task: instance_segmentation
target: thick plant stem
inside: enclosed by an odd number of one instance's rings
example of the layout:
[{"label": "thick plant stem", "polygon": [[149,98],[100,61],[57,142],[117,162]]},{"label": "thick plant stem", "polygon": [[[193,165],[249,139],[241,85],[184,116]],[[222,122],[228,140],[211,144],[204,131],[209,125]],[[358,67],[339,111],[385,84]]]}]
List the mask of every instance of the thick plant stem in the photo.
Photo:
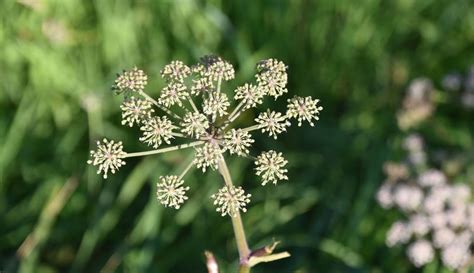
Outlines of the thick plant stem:
[{"label": "thick plant stem", "polygon": [[[237,214],[235,217],[231,217],[234,233],[235,238],[238,249],[240,261],[239,273],[246,273],[250,272],[250,268],[247,263],[249,258],[250,252],[247,242],[243,225],[239,212],[237,210]],[[218,167],[219,171],[223,177],[226,185],[229,187],[233,187],[233,183],[226,163],[222,154],[220,160],[219,158]]]},{"label": "thick plant stem", "polygon": [[250,273],[250,267],[246,265],[240,265],[238,273]]}]

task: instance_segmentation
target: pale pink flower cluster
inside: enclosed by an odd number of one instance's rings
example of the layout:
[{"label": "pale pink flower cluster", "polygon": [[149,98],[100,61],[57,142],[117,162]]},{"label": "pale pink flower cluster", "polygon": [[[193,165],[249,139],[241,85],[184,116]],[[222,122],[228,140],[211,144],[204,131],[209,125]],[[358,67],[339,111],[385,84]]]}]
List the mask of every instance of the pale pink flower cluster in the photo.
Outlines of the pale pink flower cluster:
[{"label": "pale pink flower cluster", "polygon": [[[410,159],[405,163],[386,163],[384,167],[387,178],[376,193],[376,198],[381,207],[385,209],[395,208],[401,212],[403,219],[393,223],[387,233],[386,244],[390,247],[405,244],[410,244],[407,248],[407,256],[415,267],[421,267],[429,263],[437,256],[435,251],[439,251],[439,256],[444,266],[454,270],[464,267],[469,261],[472,255],[471,250],[474,245],[474,203],[472,199],[471,189],[467,184],[459,183],[449,183],[447,176],[441,171],[436,169],[416,168]],[[423,144],[421,139],[412,137],[405,141],[405,147],[409,153],[416,152],[423,152]],[[412,173],[408,174],[411,168]]]},{"label": "pale pink flower cluster", "polygon": [[468,109],[474,109],[474,66],[471,66],[469,70],[464,75],[460,73],[453,73],[445,75],[442,81],[442,85],[445,90],[455,93],[459,94],[459,98],[462,105],[463,106]]}]

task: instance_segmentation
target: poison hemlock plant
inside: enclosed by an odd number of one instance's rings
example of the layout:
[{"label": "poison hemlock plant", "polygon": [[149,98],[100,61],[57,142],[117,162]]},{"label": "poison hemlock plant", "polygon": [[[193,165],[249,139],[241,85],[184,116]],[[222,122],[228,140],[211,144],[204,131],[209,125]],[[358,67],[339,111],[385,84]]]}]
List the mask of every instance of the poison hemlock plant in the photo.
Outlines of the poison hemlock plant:
[{"label": "poison hemlock plant", "polygon": [[[124,100],[121,106],[122,112],[122,124],[130,127],[137,126],[143,134],[138,138],[154,150],[139,152],[124,152],[122,142],[104,139],[97,142],[97,149],[90,153],[91,158],[87,163],[98,167],[97,173],[106,178],[124,165],[126,158],[151,155],[186,149],[194,149],[194,158],[181,174],[161,176],[157,184],[157,199],[163,206],[178,209],[188,198],[186,194],[190,187],[185,184],[184,177],[194,167],[203,172],[216,169],[223,177],[223,187],[209,197],[216,207],[216,211],[223,216],[229,216],[232,222],[240,258],[239,272],[249,272],[251,267],[260,262],[268,262],[290,256],[287,252],[273,254],[275,243],[262,249],[251,251],[248,246],[240,214],[246,211],[252,197],[242,187],[234,185],[225,158],[230,154],[254,160],[256,175],[261,178],[261,185],[275,184],[288,179],[286,166],[288,162],[281,153],[272,150],[263,152],[255,157],[251,155],[250,150],[254,140],[251,133],[258,131],[276,139],[279,134],[286,132],[291,124],[290,120],[295,119],[300,127],[305,122],[313,126],[323,108],[318,105],[319,100],[308,97],[295,97],[288,99],[287,112],[281,113],[269,109],[259,114],[255,119],[256,124],[245,128],[233,128],[233,124],[244,111],[262,104],[264,97],[269,96],[276,99],[287,93],[287,67],[283,62],[273,59],[263,60],[257,64],[255,83],[247,83],[234,89],[233,97],[237,105],[230,111],[231,102],[223,87],[224,82],[232,80],[234,76],[234,69],[232,65],[219,57],[213,56],[205,56],[195,65],[190,67],[180,61],[173,61],[161,70],[161,75],[167,83],[156,100],[144,92],[148,79],[145,73],[137,68],[119,74],[113,87],[117,94],[124,94]],[[161,146],[170,144],[177,139],[188,142],[166,147]],[[211,253],[206,253],[208,264],[213,260]]]}]

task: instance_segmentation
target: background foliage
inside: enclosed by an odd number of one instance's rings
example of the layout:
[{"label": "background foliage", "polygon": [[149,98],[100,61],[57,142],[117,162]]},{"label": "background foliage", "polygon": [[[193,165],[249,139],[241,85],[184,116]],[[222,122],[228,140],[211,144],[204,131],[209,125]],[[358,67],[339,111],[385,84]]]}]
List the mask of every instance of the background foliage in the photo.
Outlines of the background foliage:
[{"label": "background foliage", "polygon": [[[384,244],[386,230],[395,216],[386,213],[376,205],[373,195],[383,179],[382,168],[383,161],[398,157],[400,135],[395,116],[408,81],[419,76],[429,76],[439,88],[442,75],[452,70],[466,71],[474,59],[474,4],[467,0],[450,1],[380,0],[343,1],[326,0],[258,1],[158,1],[6,0],[0,3],[0,271],[7,272],[205,272],[203,250],[213,250],[225,272],[232,272],[237,258],[230,222],[216,214],[208,198],[218,187],[219,177],[215,174],[203,176],[196,172],[186,180],[192,185],[191,199],[179,212],[163,209],[155,199],[155,182],[158,177],[184,167],[188,154],[178,153],[127,162],[127,166],[106,182],[85,164],[90,148],[98,138],[122,139],[130,150],[140,150],[146,147],[136,141],[137,132],[120,126],[119,99],[109,90],[117,71],[137,65],[150,75],[149,93],[156,95],[163,83],[158,74],[163,65],[176,58],[192,64],[202,55],[215,52],[236,65],[238,85],[253,76],[255,62],[271,57],[283,60],[289,67],[289,98],[296,94],[317,96],[325,108],[316,127],[295,127],[277,140],[257,139],[259,150],[273,148],[284,152],[290,162],[290,181],[275,187],[260,187],[248,160],[231,161],[231,171],[237,183],[245,185],[254,196],[252,206],[244,218],[251,246],[262,246],[275,238],[283,241],[281,248],[292,252],[292,258],[257,267],[256,272],[414,272],[401,249],[389,250]],[[434,125],[424,128],[435,144],[444,143],[459,150],[473,148],[473,111],[462,110],[439,90],[442,98]],[[265,102],[282,109],[286,99]],[[433,263],[425,272],[445,272]]]}]

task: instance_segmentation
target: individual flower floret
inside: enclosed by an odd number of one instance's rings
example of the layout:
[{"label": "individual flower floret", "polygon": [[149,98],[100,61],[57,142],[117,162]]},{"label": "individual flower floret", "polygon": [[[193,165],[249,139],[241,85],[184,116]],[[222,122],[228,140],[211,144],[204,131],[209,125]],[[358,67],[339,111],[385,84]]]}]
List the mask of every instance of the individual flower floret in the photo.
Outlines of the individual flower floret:
[{"label": "individual flower floret", "polygon": [[215,81],[222,80],[229,81],[235,77],[235,72],[233,66],[229,63],[225,61],[221,58],[217,56],[212,55],[208,55],[200,59],[200,63],[193,67],[193,71],[200,74],[202,78],[203,77],[207,77],[211,80]]},{"label": "individual flower floret", "polygon": [[423,236],[430,232],[431,228],[429,220],[425,215],[421,214],[416,214],[410,217],[410,219],[409,224],[410,228],[414,234],[419,236]]},{"label": "individual flower floret", "polygon": [[384,209],[390,208],[392,207],[394,203],[392,191],[393,191],[393,187],[392,183],[386,182],[379,189],[376,194],[376,198],[381,207],[386,208]]},{"label": "individual flower floret", "polygon": [[469,261],[471,254],[470,250],[468,245],[460,243],[454,243],[444,248],[441,254],[441,258],[442,260],[444,265],[453,270],[458,269],[462,267]]},{"label": "individual flower floret", "polygon": [[418,181],[418,182],[421,186],[426,187],[439,186],[445,184],[447,180],[446,176],[440,171],[435,169],[431,169],[424,172],[419,176]]},{"label": "individual flower floret", "polygon": [[257,71],[260,72],[270,71],[283,73],[286,72],[287,67],[283,62],[276,59],[270,58],[271,59],[267,59],[260,61],[257,65]]},{"label": "individual flower floret", "polygon": [[166,65],[160,72],[161,76],[167,80],[170,81],[176,81],[183,82],[183,80],[191,74],[191,69],[181,61],[172,61],[171,63]]},{"label": "individual flower floret", "polygon": [[183,202],[189,198],[186,195],[186,191],[190,190],[188,186],[183,186],[184,181],[176,176],[170,175],[172,176],[160,176],[160,182],[157,183],[157,197],[158,201],[166,207],[173,207],[178,210]]},{"label": "individual flower floret", "polygon": [[394,200],[398,207],[405,211],[412,211],[419,207],[423,200],[423,192],[419,187],[403,184],[397,186],[394,192]]},{"label": "individual flower floret", "polygon": [[408,256],[409,258],[416,267],[420,267],[432,261],[434,257],[434,251],[432,245],[426,240],[418,240],[410,245],[407,251]]},{"label": "individual flower floret", "polygon": [[246,194],[242,187],[229,186],[225,186],[220,189],[217,193],[212,195],[211,198],[214,199],[214,203],[217,207],[216,211],[220,213],[223,216],[228,215],[232,217],[236,217],[239,210],[245,212],[247,211],[246,206],[250,201],[251,194]]},{"label": "individual flower floret", "polygon": [[163,141],[168,144],[170,144],[170,139],[174,138],[173,131],[176,127],[172,123],[167,117],[156,117],[149,118],[141,128],[140,126],[140,130],[143,131],[143,136],[138,139],[144,142],[148,145],[153,146],[153,148],[157,148],[161,145]]},{"label": "individual flower floret", "polygon": [[209,166],[213,169],[217,169],[218,162],[220,158],[221,154],[221,151],[217,143],[206,142],[203,146],[196,148],[194,163],[198,169],[199,167],[204,173]]},{"label": "individual flower floret", "polygon": [[318,99],[313,99],[310,97],[300,97],[296,96],[293,98],[288,100],[288,104],[287,115],[289,118],[298,118],[298,126],[302,126],[302,121],[308,121],[311,126],[315,126],[311,119],[319,120],[319,114],[323,107],[317,105],[319,101]]},{"label": "individual flower floret", "polygon": [[209,122],[207,118],[204,114],[197,112],[187,112],[184,116],[182,121],[180,124],[182,128],[181,131],[186,135],[192,137],[198,138],[202,135],[205,134],[206,131],[209,127]]},{"label": "individual flower floret", "polygon": [[205,93],[209,92],[214,89],[214,85],[212,81],[206,77],[199,77],[201,78],[191,80],[193,83],[191,87],[191,94],[194,95],[200,95],[201,93]]},{"label": "individual flower floret", "polygon": [[270,182],[276,185],[279,180],[288,180],[287,174],[287,169],[283,168],[289,162],[282,157],[282,153],[278,153],[272,150],[268,151],[269,152],[264,152],[258,156],[255,162],[256,168],[256,174],[262,177],[262,184],[263,186]]},{"label": "individual flower floret", "polygon": [[186,86],[182,83],[176,82],[172,82],[167,85],[161,92],[160,96],[158,100],[158,103],[166,107],[168,107],[172,106],[176,104],[180,106],[182,106],[182,102],[181,101],[187,98],[189,94],[188,94],[186,90]]},{"label": "individual flower floret", "polygon": [[255,120],[260,126],[263,133],[268,132],[269,136],[273,136],[276,140],[279,133],[286,132],[286,127],[289,127],[291,124],[286,118],[285,116],[278,112],[267,110],[267,112],[263,112],[259,114],[259,115]]},{"label": "individual flower floret", "polygon": [[263,61],[258,64],[257,68],[259,72],[256,76],[257,80],[258,86],[264,89],[266,94],[274,97],[275,99],[284,94],[288,92],[286,87],[288,80],[287,78],[286,67],[283,63],[274,59],[269,59]]},{"label": "individual flower floret", "polygon": [[435,247],[440,248],[444,248],[450,245],[454,240],[456,236],[456,235],[452,229],[445,227],[444,227],[437,229],[433,234],[433,242]]},{"label": "individual flower floret", "polygon": [[241,100],[244,104],[243,109],[248,109],[262,103],[262,99],[264,96],[264,92],[262,89],[255,86],[247,83],[242,86],[237,87],[235,91],[235,94],[234,99],[237,100]]},{"label": "individual flower floret", "polygon": [[240,129],[236,130],[232,129],[225,135],[224,140],[224,147],[229,150],[230,154],[236,154],[240,156],[244,156],[249,154],[249,150],[248,149],[254,141],[251,137],[250,133],[247,132]]},{"label": "individual flower floret", "polygon": [[124,71],[120,74],[118,74],[112,89],[119,93],[126,91],[130,91],[137,92],[143,91],[147,83],[147,76],[144,71],[139,69],[135,67],[135,68],[129,71]]},{"label": "individual flower floret", "polygon": [[230,105],[230,104],[227,97],[224,93],[211,93],[209,97],[208,98],[204,100],[203,107],[203,111],[206,115],[210,116],[213,121],[215,120],[217,116],[223,116],[227,114],[227,109]]},{"label": "individual flower floret", "polygon": [[109,171],[113,173],[126,163],[123,159],[128,154],[123,151],[123,147],[122,142],[117,142],[117,143],[112,140],[110,141],[104,138],[102,142],[97,141],[97,151],[90,151],[90,154],[93,159],[87,161],[87,163],[96,166],[98,165],[99,167],[97,174],[103,173],[103,178],[106,179]]},{"label": "individual flower floret", "polygon": [[129,99],[124,101],[120,107],[122,111],[122,125],[128,124],[131,128],[135,124],[140,124],[151,117],[149,116],[155,111],[152,108],[152,103],[148,100],[139,99],[132,97]]},{"label": "individual flower floret", "polygon": [[392,247],[396,245],[401,244],[408,242],[412,235],[412,232],[408,224],[404,223],[400,221],[396,221],[398,222],[393,223],[388,232],[387,231],[386,244],[390,247]]}]

